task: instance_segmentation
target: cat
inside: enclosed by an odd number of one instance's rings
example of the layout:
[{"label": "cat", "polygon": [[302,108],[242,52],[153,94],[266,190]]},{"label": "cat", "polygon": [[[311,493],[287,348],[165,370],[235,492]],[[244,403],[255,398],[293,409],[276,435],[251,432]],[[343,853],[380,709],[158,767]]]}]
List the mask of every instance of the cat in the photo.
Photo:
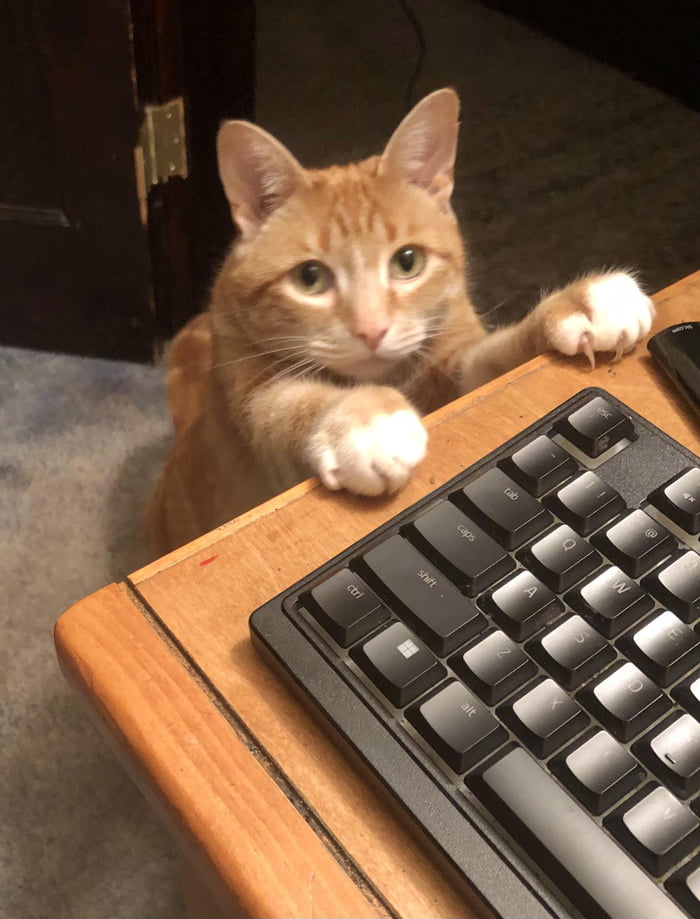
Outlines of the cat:
[{"label": "cat", "polygon": [[354,164],[306,171],[283,145],[260,128],[243,121],[224,122],[218,134],[219,172],[238,234],[214,282],[209,309],[192,320],[174,339],[168,357],[167,385],[176,439],[146,512],[151,552],[159,556],[228,520],[307,477],[316,474],[327,488],[369,496],[392,493],[402,486],[425,454],[427,435],[420,416],[545,351],[586,355],[593,366],[596,351],[614,351],[617,359],[650,331],[655,310],[630,273],[618,271],[585,277],[544,298],[519,323],[487,333],[467,296],[465,250],[450,202],[458,132],[459,100],[449,87],[427,95],[404,117],[381,154]]}]

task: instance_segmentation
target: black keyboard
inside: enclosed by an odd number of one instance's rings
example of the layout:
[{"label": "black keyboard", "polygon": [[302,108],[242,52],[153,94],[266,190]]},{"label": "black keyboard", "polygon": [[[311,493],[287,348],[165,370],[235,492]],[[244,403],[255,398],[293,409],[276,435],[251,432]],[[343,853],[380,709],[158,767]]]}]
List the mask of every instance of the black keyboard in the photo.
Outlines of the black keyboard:
[{"label": "black keyboard", "polygon": [[249,624],[256,644],[286,671],[497,915],[511,917],[575,916],[644,919],[700,915],[700,459],[603,390],[587,389],[254,613]]}]

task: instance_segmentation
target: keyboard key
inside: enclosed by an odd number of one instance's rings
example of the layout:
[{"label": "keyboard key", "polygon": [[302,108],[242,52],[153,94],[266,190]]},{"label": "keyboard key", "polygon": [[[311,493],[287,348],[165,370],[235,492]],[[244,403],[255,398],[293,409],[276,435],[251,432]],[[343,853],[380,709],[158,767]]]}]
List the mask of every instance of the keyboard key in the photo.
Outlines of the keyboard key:
[{"label": "keyboard key", "polygon": [[323,628],[343,647],[347,647],[366,635],[389,617],[389,613],[378,598],[360,578],[357,574],[345,568],[330,577],[307,593],[301,595],[300,603],[307,608]]},{"label": "keyboard key", "polygon": [[515,549],[545,529],[552,521],[552,516],[535,498],[497,467],[481,475],[453,496],[453,500],[469,514],[489,533],[508,549]]},{"label": "keyboard key", "polygon": [[590,457],[595,458],[602,454],[614,445],[624,439],[632,440],[635,436],[632,421],[613,405],[602,397],[595,397],[569,416],[556,422],[554,426],[564,437]]},{"label": "keyboard key", "polygon": [[667,686],[686,673],[697,663],[700,638],[693,630],[670,611],[663,611],[639,630],[621,640],[620,647],[625,649],[629,656],[658,683],[663,686]]},{"label": "keyboard key", "polygon": [[637,577],[649,571],[653,566],[671,553],[676,547],[676,543],[667,529],[640,510],[634,510],[610,527],[603,533],[595,534],[592,539],[605,555],[631,576]]},{"label": "keyboard key", "polygon": [[606,674],[593,686],[585,688],[579,695],[580,700],[602,723],[614,736],[623,741],[630,740],[648,726],[670,708],[670,701],[653,682],[632,663],[624,663],[611,673]]},{"label": "keyboard key", "polygon": [[360,668],[396,707],[402,707],[434,685],[446,675],[446,671],[429,650],[403,623],[394,622],[362,645],[356,647],[349,653]]},{"label": "keyboard key", "polygon": [[590,625],[578,615],[573,615],[551,630],[540,639],[534,641],[530,651],[557,680],[563,686],[568,689],[575,688],[615,658],[615,652],[608,642]]},{"label": "keyboard key", "polygon": [[489,704],[495,704],[517,689],[538,672],[536,666],[523,650],[501,631],[495,631],[480,639],[477,643],[455,657],[450,662],[455,671]]},{"label": "keyboard key", "polygon": [[581,537],[568,526],[561,525],[550,532],[521,553],[520,559],[523,565],[531,569],[540,579],[554,590],[560,592],[568,589],[596,568],[602,561],[601,556]]},{"label": "keyboard key", "polygon": [[700,723],[686,713],[654,730],[650,734],[642,738],[635,744],[634,751],[671,790],[681,797],[687,797],[700,789]]},{"label": "keyboard key", "polygon": [[621,496],[592,471],[587,471],[573,480],[555,493],[545,498],[545,504],[574,529],[582,535],[588,535],[624,511],[626,506]]},{"label": "keyboard key", "polygon": [[528,571],[522,570],[483,599],[484,606],[492,615],[495,621],[512,637],[517,640],[522,640],[530,636],[540,628],[555,621],[564,608],[553,592]]},{"label": "keyboard key", "polygon": [[600,730],[573,749],[569,748],[557,759],[551,762],[551,769],[593,814],[601,814],[644,781],[646,774],[632,755],[607,732]]},{"label": "keyboard key", "polygon": [[673,689],[671,693],[676,700],[687,709],[686,710],[696,718],[700,720],[700,671],[696,671],[685,680]]},{"label": "keyboard key", "polygon": [[617,837],[651,873],[659,875],[671,868],[678,860],[692,850],[700,838],[698,818],[665,788],[657,787],[650,791],[644,790],[623,805],[607,819],[606,823]]},{"label": "keyboard key", "polygon": [[507,740],[508,734],[477,697],[459,682],[452,681],[407,712],[407,718],[410,722],[455,772],[463,772],[490,753]]},{"label": "keyboard key", "polygon": [[694,859],[683,867],[667,881],[666,885],[668,889],[679,901],[692,917],[700,914],[700,859]]},{"label": "keyboard key", "polygon": [[655,571],[645,579],[645,585],[650,592],[687,622],[692,622],[700,617],[700,556],[696,551],[688,550],[667,565]]},{"label": "keyboard key", "polygon": [[689,533],[695,535],[700,533],[700,468],[693,467],[676,476],[668,483],[650,495],[649,500],[678,525]]},{"label": "keyboard key", "polygon": [[540,496],[568,478],[577,471],[578,465],[569,453],[545,435],[541,435],[515,452],[510,456],[499,462],[499,466],[510,476],[524,486],[533,495]]},{"label": "keyboard key", "polygon": [[470,786],[524,850],[547,868],[547,872],[584,916],[606,916],[615,919],[687,919],[677,906],[573,800],[523,749],[513,749],[480,774],[468,780]]},{"label": "keyboard key", "polygon": [[654,601],[640,586],[614,565],[598,573],[586,584],[567,595],[566,601],[586,618],[606,637],[614,637],[638,620],[653,607]]},{"label": "keyboard key", "polygon": [[499,714],[538,756],[544,757],[548,756],[564,743],[587,726],[590,721],[577,703],[551,679],[545,679],[509,706],[500,710]]},{"label": "keyboard key", "polygon": [[458,586],[472,596],[490,586],[515,567],[515,563],[509,554],[490,536],[468,518],[451,502],[444,501],[416,519],[407,530],[407,537],[415,542],[418,548],[435,561]]},{"label": "keyboard key", "polygon": [[437,655],[444,656],[484,629],[486,622],[475,606],[458,591],[445,575],[440,572],[420,553],[401,536],[395,534],[362,556],[362,561],[375,580],[372,584],[381,595],[383,586],[400,605],[408,623]]}]

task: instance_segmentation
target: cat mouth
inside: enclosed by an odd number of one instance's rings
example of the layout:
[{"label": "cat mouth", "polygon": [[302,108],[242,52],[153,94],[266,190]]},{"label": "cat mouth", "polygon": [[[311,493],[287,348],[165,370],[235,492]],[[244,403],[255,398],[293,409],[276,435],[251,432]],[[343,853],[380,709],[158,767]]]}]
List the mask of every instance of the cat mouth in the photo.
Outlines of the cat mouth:
[{"label": "cat mouth", "polygon": [[376,354],[372,354],[361,359],[328,368],[344,377],[367,380],[377,378],[388,372],[396,363],[395,359],[386,357]]}]

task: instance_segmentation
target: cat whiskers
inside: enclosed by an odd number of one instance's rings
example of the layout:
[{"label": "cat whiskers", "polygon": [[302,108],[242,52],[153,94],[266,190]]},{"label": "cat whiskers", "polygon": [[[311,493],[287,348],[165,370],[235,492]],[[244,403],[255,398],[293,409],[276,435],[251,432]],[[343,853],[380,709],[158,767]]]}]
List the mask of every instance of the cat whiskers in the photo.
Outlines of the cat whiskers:
[{"label": "cat whiskers", "polygon": [[[294,364],[281,370],[274,375],[267,381],[267,386],[282,380],[292,381],[304,376],[310,376],[311,374],[323,369],[317,362],[307,357]],[[309,372],[312,367],[313,369]]]},{"label": "cat whiskers", "polygon": [[305,352],[299,346],[300,342],[306,345],[308,339],[304,336],[281,336],[277,338],[266,339],[266,344],[275,341],[295,342],[287,346],[279,346],[265,351],[261,351],[239,357],[213,365],[211,369],[220,369],[225,367],[243,362],[274,355],[282,355],[281,360],[288,359],[292,356],[291,353],[296,351],[298,355]]}]

